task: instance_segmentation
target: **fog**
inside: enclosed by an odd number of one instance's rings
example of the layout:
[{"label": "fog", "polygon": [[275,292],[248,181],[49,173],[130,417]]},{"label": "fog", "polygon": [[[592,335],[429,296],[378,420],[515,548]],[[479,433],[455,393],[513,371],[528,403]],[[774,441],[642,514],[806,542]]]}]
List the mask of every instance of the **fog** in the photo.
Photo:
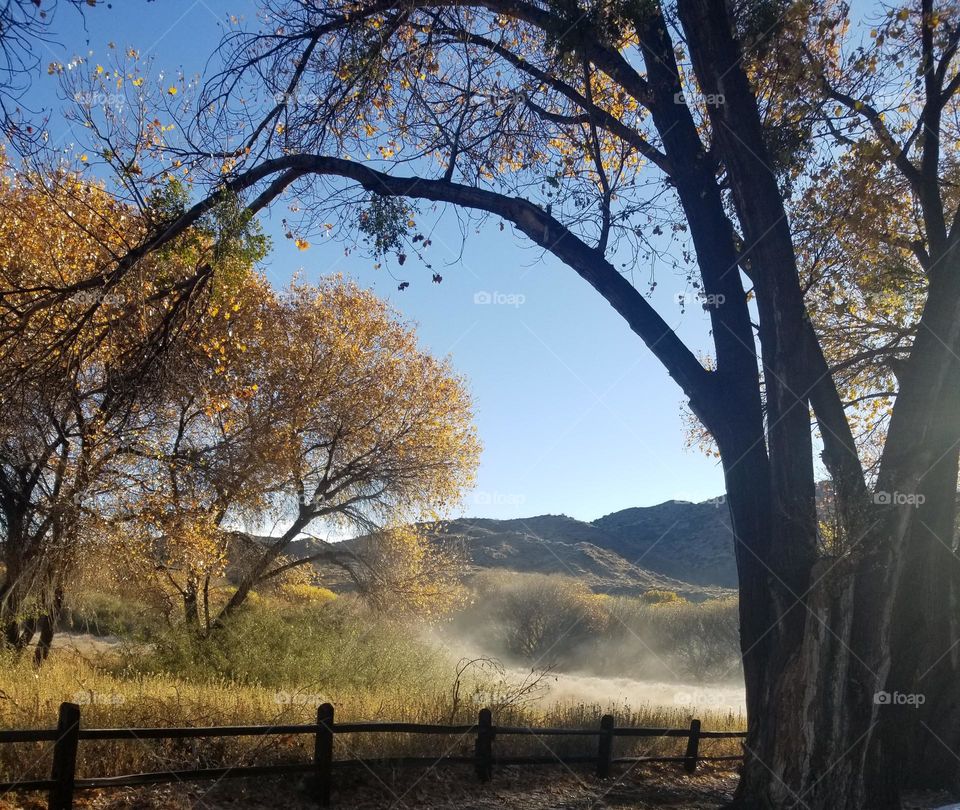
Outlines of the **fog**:
[{"label": "fog", "polygon": [[505,667],[496,674],[521,685],[546,672],[537,689],[538,700],[549,702],[578,702],[608,706],[660,706],[668,709],[689,708],[739,713],[744,712],[744,693],[740,658],[737,602],[726,597],[693,604],[665,591],[630,597],[594,594],[581,582],[566,576],[487,571],[472,579],[472,598],[437,637],[456,657],[465,659],[494,658]]},{"label": "fog", "polygon": [[708,709],[736,714],[745,712],[745,692],[743,687],[727,683],[719,684],[689,684],[642,680],[621,676],[603,676],[554,672],[549,674],[546,680],[549,687],[541,700],[545,705],[574,701],[605,706],[625,705],[634,708],[644,705],[683,708]]}]

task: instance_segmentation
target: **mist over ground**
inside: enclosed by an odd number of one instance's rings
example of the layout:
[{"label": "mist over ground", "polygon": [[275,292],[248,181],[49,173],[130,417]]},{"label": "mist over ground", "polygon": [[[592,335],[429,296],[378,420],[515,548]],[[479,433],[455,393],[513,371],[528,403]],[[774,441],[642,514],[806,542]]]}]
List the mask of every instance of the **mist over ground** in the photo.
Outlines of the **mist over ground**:
[{"label": "mist over ground", "polygon": [[563,703],[597,704],[606,708],[643,706],[698,709],[741,714],[746,710],[740,661],[736,599],[718,599],[692,604],[668,592],[649,592],[637,597],[596,594],[572,578],[554,575],[526,574],[499,571],[482,573],[471,581],[471,600],[448,622],[427,635],[467,669],[484,670],[514,684],[529,698],[548,706]]},{"label": "mist over ground", "polygon": [[745,694],[743,684],[709,683],[695,684],[638,680],[624,676],[601,676],[570,673],[551,673],[548,677],[549,690],[544,697],[544,702],[548,704],[569,701],[578,701],[603,705],[624,705],[634,709],[643,705],[726,711],[736,714],[745,712]]}]

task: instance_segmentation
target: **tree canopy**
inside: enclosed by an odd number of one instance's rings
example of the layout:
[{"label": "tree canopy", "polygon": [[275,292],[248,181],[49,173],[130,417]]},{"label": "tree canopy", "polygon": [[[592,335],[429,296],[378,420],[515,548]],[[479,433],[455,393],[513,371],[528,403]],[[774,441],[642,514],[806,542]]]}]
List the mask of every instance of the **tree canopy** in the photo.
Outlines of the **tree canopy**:
[{"label": "tree canopy", "polygon": [[[5,288],[18,293],[5,298],[4,323],[28,325],[3,356],[5,377],[0,494],[5,572],[0,608],[8,643],[22,649],[40,628],[49,637],[78,558],[102,544],[121,544],[132,557],[151,562],[181,594],[189,621],[199,622],[200,593],[227,568],[231,546],[243,535],[248,554],[238,586],[216,622],[241,604],[253,587],[318,557],[286,553],[305,531],[379,530],[444,515],[470,484],[479,455],[468,394],[447,361],[433,358],[418,346],[415,331],[374,295],[336,277],[274,291],[254,269],[267,247],[255,224],[239,212],[235,200],[225,199],[163,250],[152,251],[108,293],[86,291],[83,283],[148,232],[150,221],[97,184],[68,171],[43,174],[5,169],[2,271]],[[81,288],[24,318],[23,297],[63,285]],[[149,202],[153,211],[180,205],[178,188],[167,186]],[[187,298],[167,298],[170,289],[179,289]]]}]

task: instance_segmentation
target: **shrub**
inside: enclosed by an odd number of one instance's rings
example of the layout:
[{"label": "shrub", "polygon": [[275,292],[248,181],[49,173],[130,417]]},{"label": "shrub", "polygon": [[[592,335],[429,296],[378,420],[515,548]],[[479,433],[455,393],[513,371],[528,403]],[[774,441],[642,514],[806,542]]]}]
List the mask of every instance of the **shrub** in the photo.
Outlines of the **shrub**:
[{"label": "shrub", "polygon": [[675,678],[685,676],[698,680],[732,677],[739,674],[739,627],[738,604],[736,597],[709,600],[698,605],[684,600],[650,603],[643,598],[622,597],[611,600],[606,631],[597,646],[597,659],[604,668],[631,672],[636,677]]},{"label": "shrub", "polygon": [[640,598],[643,603],[650,604],[659,604],[685,602],[687,601],[673,591],[657,589],[652,589],[643,593]]},{"label": "shrub", "polygon": [[78,594],[69,601],[59,623],[59,629],[76,633],[86,633],[98,636],[116,636],[128,638],[147,639],[154,637],[166,627],[164,617],[149,605],[138,603],[124,596],[95,590],[88,590]]},{"label": "shrub", "polygon": [[336,594],[327,588],[306,583],[282,583],[279,588],[280,595],[288,601],[296,603],[325,603],[336,599]]},{"label": "shrub", "polygon": [[604,624],[603,597],[592,593],[588,587],[573,578],[559,575],[521,574],[510,572],[489,572],[475,579],[476,597],[473,609],[461,615],[459,624],[463,627],[479,627],[487,645],[499,654],[543,667],[564,665],[575,659],[579,650]]}]

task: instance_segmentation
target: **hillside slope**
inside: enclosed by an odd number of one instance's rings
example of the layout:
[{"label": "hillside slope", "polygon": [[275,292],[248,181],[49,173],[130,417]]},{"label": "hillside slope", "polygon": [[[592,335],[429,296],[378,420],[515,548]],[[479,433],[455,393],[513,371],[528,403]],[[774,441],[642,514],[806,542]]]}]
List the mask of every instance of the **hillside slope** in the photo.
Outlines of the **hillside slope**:
[{"label": "hillside slope", "polygon": [[593,524],[582,522],[566,516],[546,515],[514,520],[460,519],[448,522],[439,535],[463,543],[475,569],[499,568],[521,572],[554,573],[574,576],[589,585],[594,591],[617,594],[638,594],[651,589],[668,589],[694,599],[720,595],[722,588],[705,577],[694,583],[684,577],[667,575],[648,566],[639,554],[632,555],[628,541]]},{"label": "hillside slope", "polygon": [[[652,589],[668,589],[695,600],[721,595],[738,584],[727,509],[710,501],[699,504],[671,501],[659,505],[622,510],[589,523],[562,515],[545,515],[505,520],[478,518],[462,518],[426,527],[436,538],[464,545],[472,570],[501,569],[527,573],[563,574],[576,577],[598,592],[636,595]],[[342,571],[331,565],[318,565],[332,587],[350,587]],[[296,557],[310,552],[301,542],[294,543]],[[360,542],[362,538],[343,541],[347,549]]]},{"label": "hillside slope", "polygon": [[733,588],[737,586],[737,577],[733,537],[728,510],[722,501],[717,499],[700,503],[669,501],[655,506],[632,508],[609,514],[590,524],[610,540],[602,546],[659,574],[702,585],[716,585]]}]

